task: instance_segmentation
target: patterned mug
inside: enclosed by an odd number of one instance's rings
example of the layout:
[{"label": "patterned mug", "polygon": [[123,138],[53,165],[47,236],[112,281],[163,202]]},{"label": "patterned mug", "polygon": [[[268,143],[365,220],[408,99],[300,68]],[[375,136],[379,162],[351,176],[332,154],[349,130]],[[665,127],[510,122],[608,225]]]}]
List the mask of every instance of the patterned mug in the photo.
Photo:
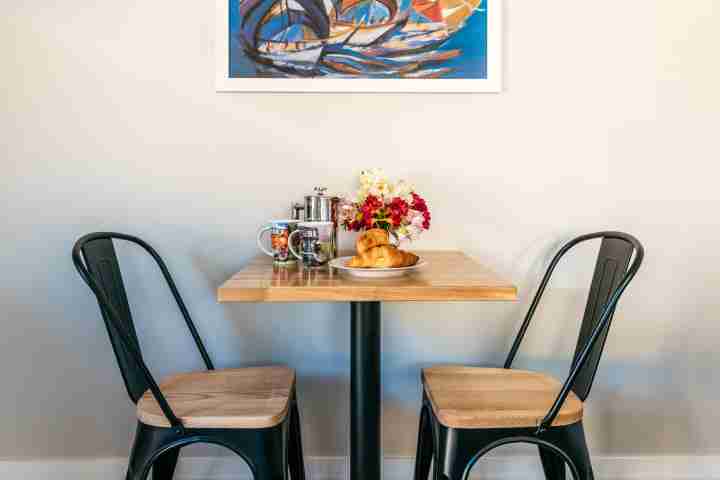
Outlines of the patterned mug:
[{"label": "patterned mug", "polygon": [[[273,263],[279,265],[294,264],[296,261],[290,252],[290,248],[291,234],[296,231],[297,226],[300,222],[297,220],[275,220],[268,222],[271,224],[262,228],[258,231],[257,238],[257,244],[261,251],[267,255],[273,257]],[[263,237],[266,232],[270,232],[271,240],[271,248],[269,251],[263,243]]]},{"label": "patterned mug", "polygon": [[[334,258],[334,244],[332,239],[334,224],[333,222],[304,222],[300,223],[297,230],[290,234],[290,250],[293,255],[302,261],[305,267],[317,267],[325,265],[328,261]],[[295,236],[299,236],[299,241],[295,242]],[[295,247],[300,247],[299,252]]]}]

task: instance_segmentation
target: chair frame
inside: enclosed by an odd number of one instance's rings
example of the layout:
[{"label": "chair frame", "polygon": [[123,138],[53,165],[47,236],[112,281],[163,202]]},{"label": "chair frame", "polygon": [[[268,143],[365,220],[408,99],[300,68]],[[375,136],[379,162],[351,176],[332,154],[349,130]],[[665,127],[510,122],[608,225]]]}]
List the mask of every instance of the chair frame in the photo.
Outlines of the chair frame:
[{"label": "chair frame", "polygon": [[[96,296],[131,401],[136,404],[143,393],[138,390],[137,380],[143,383],[152,394],[170,424],[169,428],[146,425],[139,421],[126,475],[126,480],[145,480],[152,466],[154,480],[169,480],[173,477],[180,448],[195,443],[206,443],[224,446],[243,458],[257,480],[287,480],[289,473],[293,480],[305,480],[298,406],[295,389],[291,392],[289,410],[284,420],[276,426],[265,428],[186,428],[175,414],[144,361],[135,332],[112,240],[122,240],[140,246],[155,260],[175,300],[208,371],[215,370],[212,362],[166,265],[158,253],[147,243],[141,239],[127,234],[111,232],[98,232],[86,235],[77,240],[72,252],[73,263],[82,278]],[[103,284],[101,271],[93,273],[89,267],[93,256],[99,252],[89,252],[88,247],[97,246],[105,257],[103,261],[111,261],[110,267],[117,280],[114,285]],[[113,293],[117,303],[112,303]]]},{"label": "chair frame", "polygon": [[[436,417],[424,388],[423,392],[414,479],[427,480],[431,464],[434,463],[433,480],[466,480],[471,469],[481,457],[502,445],[524,443],[537,445],[547,480],[565,479],[567,464],[575,480],[592,480],[594,476],[585,437],[582,421],[563,426],[552,426],[569,393],[573,391],[584,401],[590,391],[616,306],[621,296],[639,269],[644,257],[644,247],[635,237],[621,232],[607,231],[580,236],[566,243],[554,256],[541,282],[505,362],[504,368],[510,369],[548,283],[556,267],[564,255],[577,244],[594,239],[603,239],[578,343],[570,371],[550,409],[536,427],[508,428],[453,428],[442,425]],[[624,274],[620,277],[613,277],[607,297],[598,317],[590,304],[598,300],[606,272],[600,269],[604,253],[621,257],[624,261]]]}]

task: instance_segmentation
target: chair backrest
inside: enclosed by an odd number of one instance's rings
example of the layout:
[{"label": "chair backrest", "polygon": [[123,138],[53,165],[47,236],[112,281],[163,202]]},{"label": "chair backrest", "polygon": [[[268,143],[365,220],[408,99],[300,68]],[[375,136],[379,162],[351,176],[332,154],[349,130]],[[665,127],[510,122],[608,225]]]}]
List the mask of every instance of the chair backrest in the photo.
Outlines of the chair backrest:
[{"label": "chair backrest", "polygon": [[[625,275],[635,248],[631,241],[614,237],[603,238],[598,255],[584,315],[573,360],[572,367],[576,366],[583,349],[589,342],[593,332],[602,319],[603,309],[608,303],[612,294],[619,286]],[[572,387],[577,396],[583,400],[588,396],[602,355],[616,305],[611,306],[607,324],[601,330],[600,335],[591,351],[587,361],[582,367]]]},{"label": "chair backrest", "polygon": [[171,424],[175,425],[176,420],[150,372],[144,362],[119,265],[113,241],[114,239],[127,241],[140,246],[153,257],[161,271],[175,299],[208,369],[213,369],[212,363],[165,263],[151,246],[139,238],[120,233],[102,232],[85,235],[76,242],[72,254],[74,264],[81,276],[96,296],[129,396],[135,404],[148,388],[155,396]]},{"label": "chair backrest", "polygon": [[[98,238],[93,240],[84,242],[80,246],[88,271],[97,281],[117,313],[120,321],[116,324],[112,321],[110,312],[102,298],[98,297],[99,307],[108,332],[113,349],[129,395],[135,404],[149,388],[149,383],[141,371],[135,355],[139,356],[142,361],[142,354],[130,308],[115,249],[111,238]],[[123,331],[126,337],[130,339],[132,347],[125,346],[119,330]]]},{"label": "chair backrest", "polygon": [[565,388],[573,390],[580,399],[585,400],[589,394],[605,344],[614,312],[619,299],[641,265],[644,255],[644,249],[638,240],[632,236],[621,232],[599,232],[578,237],[565,244],[554,257],[544,276],[506,361],[505,368],[510,368],[524,336],[549,280],[560,259],[573,247],[580,243],[595,239],[602,239],[596,263],[588,299],[570,372]]}]

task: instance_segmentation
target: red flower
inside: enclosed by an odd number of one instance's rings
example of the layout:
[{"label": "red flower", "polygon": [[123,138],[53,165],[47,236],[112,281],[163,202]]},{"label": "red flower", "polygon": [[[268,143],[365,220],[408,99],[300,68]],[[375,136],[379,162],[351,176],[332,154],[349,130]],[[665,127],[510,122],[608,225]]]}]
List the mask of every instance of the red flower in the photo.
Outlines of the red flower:
[{"label": "red flower", "polygon": [[422,229],[428,230],[430,226],[431,216],[425,200],[416,193],[411,192],[412,200],[409,202],[400,197],[395,197],[385,203],[382,198],[374,195],[368,195],[364,200],[353,205],[357,212],[353,219],[346,219],[343,225],[348,231],[360,231],[373,228],[383,228],[391,231],[409,221],[408,216],[411,209],[423,215]]},{"label": "red flower", "polygon": [[373,227],[374,219],[374,217],[370,215],[366,215],[363,219],[363,223],[366,229],[369,229]]},{"label": "red flower", "polygon": [[424,213],[429,211],[428,210],[427,205],[424,199],[414,192],[412,192],[413,201],[412,206],[413,209]]},{"label": "red flower", "polygon": [[423,227],[426,231],[427,230],[430,228],[430,222],[431,216],[428,210],[425,210],[423,213],[423,217],[424,219],[423,223]]},{"label": "red flower", "polygon": [[379,198],[373,195],[368,195],[363,204],[361,208],[362,212],[370,212],[374,214],[376,210],[382,207],[383,205]]},{"label": "red flower", "polygon": [[431,218],[429,210],[426,203],[424,199],[414,192],[412,193],[413,201],[411,206],[413,210],[417,210],[423,214],[423,229],[428,230],[430,226],[430,220]]},{"label": "red flower", "polygon": [[398,226],[402,223],[403,218],[407,215],[410,207],[408,203],[399,197],[394,197],[387,207],[388,213],[391,219],[393,225]]},{"label": "red flower", "polygon": [[409,207],[408,203],[399,197],[395,197],[388,206],[392,214],[396,214],[402,216],[406,215],[409,211]]}]

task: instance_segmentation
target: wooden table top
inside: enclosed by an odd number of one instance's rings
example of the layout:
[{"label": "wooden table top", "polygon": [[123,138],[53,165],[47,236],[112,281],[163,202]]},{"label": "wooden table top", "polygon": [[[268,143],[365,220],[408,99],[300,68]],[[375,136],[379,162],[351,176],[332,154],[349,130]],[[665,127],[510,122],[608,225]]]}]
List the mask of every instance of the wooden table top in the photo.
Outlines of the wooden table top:
[{"label": "wooden table top", "polygon": [[421,251],[416,253],[429,264],[405,277],[384,279],[362,279],[349,277],[329,268],[313,269],[273,267],[271,257],[262,255],[255,258],[247,266],[224,283],[218,290],[218,302],[322,302],[385,301],[398,302],[421,301],[507,301],[518,299],[516,287],[476,261],[459,251]]}]

